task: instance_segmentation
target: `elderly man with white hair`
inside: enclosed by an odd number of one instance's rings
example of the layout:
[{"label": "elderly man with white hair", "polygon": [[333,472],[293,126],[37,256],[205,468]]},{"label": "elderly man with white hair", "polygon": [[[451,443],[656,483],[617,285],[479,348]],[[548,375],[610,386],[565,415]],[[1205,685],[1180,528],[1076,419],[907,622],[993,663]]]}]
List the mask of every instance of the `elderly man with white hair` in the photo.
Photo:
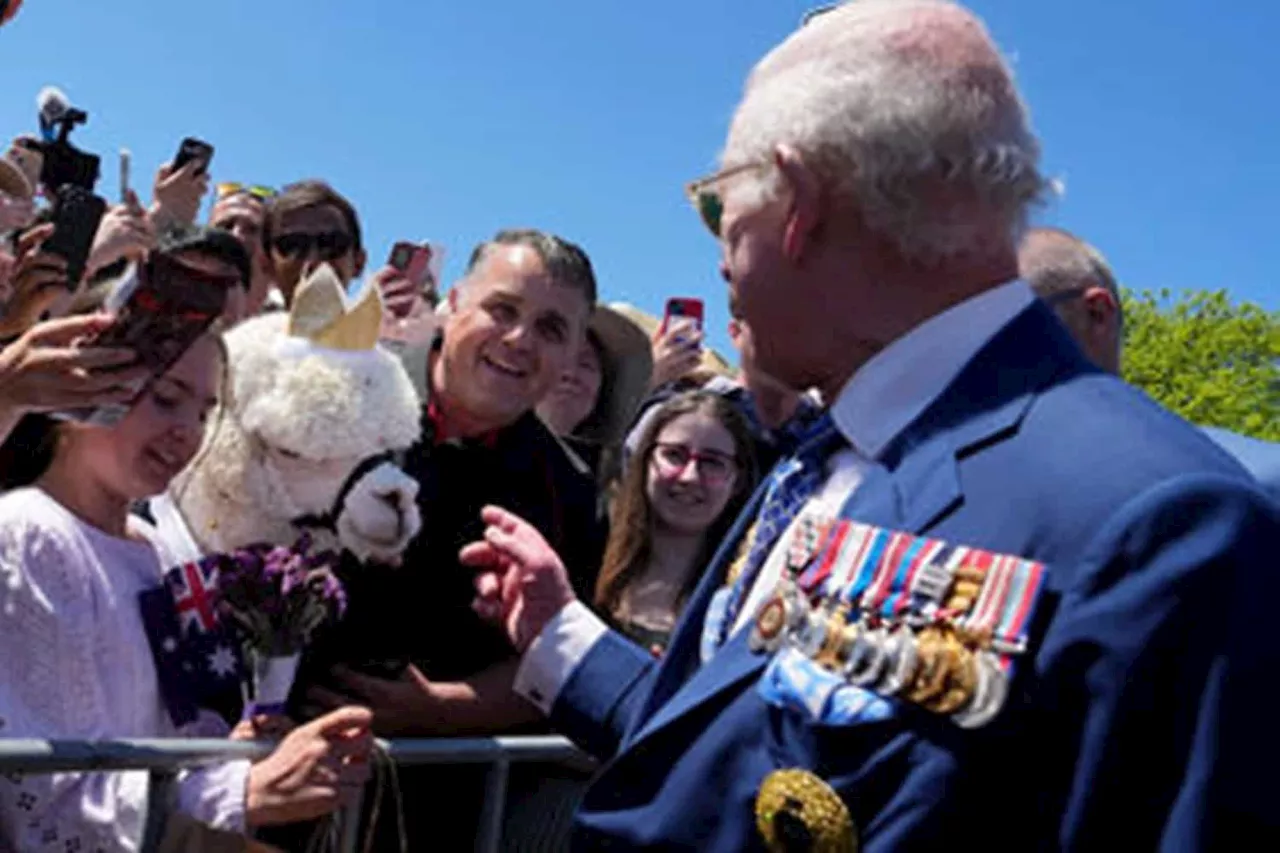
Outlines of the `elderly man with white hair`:
[{"label": "elderly man with white hair", "polygon": [[608,629],[573,597],[558,558],[520,518],[489,508],[485,537],[462,555],[478,569],[476,607],[502,623],[523,655],[515,687],[582,745],[608,760],[577,814],[576,849],[628,850],[1166,850],[1229,849],[1237,833],[1264,848],[1280,842],[1273,778],[1280,746],[1264,696],[1280,666],[1280,646],[1260,629],[1280,596],[1274,553],[1280,513],[1203,435],[1083,358],[1049,308],[1018,277],[1017,245],[1029,209],[1044,193],[1036,143],[1010,72],[981,23],[963,8],[941,0],[857,0],[813,17],[754,69],[732,123],[721,170],[690,189],[723,250],[723,274],[755,337],[760,368],[794,388],[818,387],[831,406],[793,455],[776,466],[692,595],[666,655],[658,662]]}]

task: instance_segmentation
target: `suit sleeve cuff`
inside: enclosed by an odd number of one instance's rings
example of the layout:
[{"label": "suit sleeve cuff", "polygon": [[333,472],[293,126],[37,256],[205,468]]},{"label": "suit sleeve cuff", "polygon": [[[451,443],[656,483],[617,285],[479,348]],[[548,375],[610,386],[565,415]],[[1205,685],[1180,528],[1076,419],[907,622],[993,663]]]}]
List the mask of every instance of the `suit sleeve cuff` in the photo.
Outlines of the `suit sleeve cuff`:
[{"label": "suit sleeve cuff", "polygon": [[608,630],[604,622],[580,601],[575,600],[563,608],[552,618],[524,652],[514,680],[513,690],[540,710],[544,715],[549,715],[557,697],[578,666],[592,648]]}]

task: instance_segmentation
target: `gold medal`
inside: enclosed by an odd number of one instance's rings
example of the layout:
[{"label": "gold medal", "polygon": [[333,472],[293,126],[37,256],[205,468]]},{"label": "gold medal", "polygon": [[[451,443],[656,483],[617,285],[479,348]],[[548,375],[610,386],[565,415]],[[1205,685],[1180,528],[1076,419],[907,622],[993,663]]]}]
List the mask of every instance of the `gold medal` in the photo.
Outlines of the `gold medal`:
[{"label": "gold medal", "polygon": [[919,664],[913,681],[908,687],[905,695],[910,701],[922,705],[940,695],[946,686],[950,661],[946,659],[946,640],[942,626],[930,626],[921,630],[916,639],[916,648]]},{"label": "gold medal", "polygon": [[776,595],[764,604],[757,616],[752,635],[750,639],[753,650],[762,651],[767,649],[780,639],[788,623],[787,605],[783,596]]},{"label": "gold medal", "polygon": [[842,661],[842,651],[847,645],[846,634],[847,620],[849,609],[847,603],[842,602],[836,605],[827,622],[825,640],[823,645],[819,650],[814,658],[816,663],[831,671],[838,671]]},{"label": "gold medal", "polygon": [[943,606],[945,610],[951,611],[962,614],[969,613],[981,590],[986,573],[981,569],[969,566],[961,566],[956,572],[953,579],[952,586],[947,595]]},{"label": "gold medal", "polygon": [[853,822],[847,806],[835,791],[817,775],[802,769],[783,769],[769,774],[761,784],[755,803],[757,828],[769,850],[778,853],[792,853],[796,851],[811,851],[815,853],[855,853],[857,846]]},{"label": "gold medal", "polygon": [[948,634],[945,639],[945,646],[943,654],[947,661],[946,677],[942,692],[925,706],[930,710],[940,714],[952,714],[970,702],[977,688],[978,670],[977,655],[965,647],[954,634]]},{"label": "gold medal", "polygon": [[789,577],[784,577],[771,597],[761,608],[757,615],[748,639],[750,651],[772,653],[780,648],[788,633],[803,619],[808,608],[793,579]]}]

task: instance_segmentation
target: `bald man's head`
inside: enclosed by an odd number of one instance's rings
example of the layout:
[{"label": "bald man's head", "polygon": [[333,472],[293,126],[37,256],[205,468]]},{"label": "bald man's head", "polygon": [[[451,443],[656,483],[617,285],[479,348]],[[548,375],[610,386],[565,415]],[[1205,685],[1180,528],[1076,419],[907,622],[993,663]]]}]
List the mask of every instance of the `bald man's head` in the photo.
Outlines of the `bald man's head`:
[{"label": "bald man's head", "polygon": [[1053,228],[1036,228],[1026,233],[1019,251],[1020,275],[1042,299],[1052,306],[1087,356],[1102,368],[1113,373],[1120,373],[1123,322],[1119,287],[1113,272],[1103,255],[1094,247],[1064,230]]}]

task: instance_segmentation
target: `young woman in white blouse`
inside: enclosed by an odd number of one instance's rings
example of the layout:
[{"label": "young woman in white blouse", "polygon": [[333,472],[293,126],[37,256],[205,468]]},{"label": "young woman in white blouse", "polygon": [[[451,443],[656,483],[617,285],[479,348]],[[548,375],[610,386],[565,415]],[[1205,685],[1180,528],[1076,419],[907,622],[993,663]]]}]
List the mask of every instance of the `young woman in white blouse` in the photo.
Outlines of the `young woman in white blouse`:
[{"label": "young woman in white blouse", "polygon": [[[41,441],[25,451],[30,485],[0,495],[0,737],[83,739],[227,734],[212,714],[180,733],[165,711],[138,604],[138,592],[161,583],[162,567],[176,564],[146,525],[128,514],[132,502],[161,492],[199,449],[206,417],[215,403],[224,366],[222,342],[211,333],[197,342],[168,372],[155,380],[114,428],[47,422]],[[228,762],[182,775],[171,825],[187,824],[235,833],[322,816],[351,801],[367,778],[371,715],[366,709],[344,708],[291,732],[270,756],[256,763]],[[138,772],[0,775],[0,848],[27,851],[130,851],[138,849],[145,822],[147,774]]]}]

